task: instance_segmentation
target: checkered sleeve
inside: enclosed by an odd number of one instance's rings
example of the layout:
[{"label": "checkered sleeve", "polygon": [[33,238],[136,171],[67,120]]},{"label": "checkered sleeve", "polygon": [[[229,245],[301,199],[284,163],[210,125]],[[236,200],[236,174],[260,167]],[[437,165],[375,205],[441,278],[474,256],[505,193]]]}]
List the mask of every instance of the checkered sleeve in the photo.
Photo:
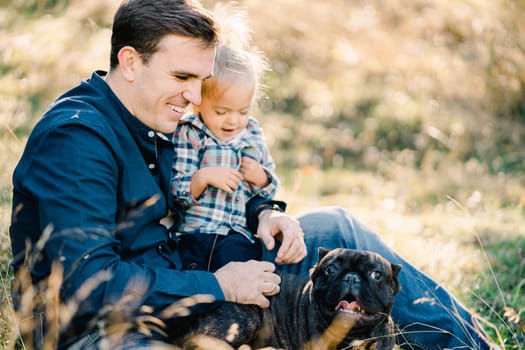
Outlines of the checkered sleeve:
[{"label": "checkered sleeve", "polygon": [[192,127],[190,123],[181,121],[173,136],[174,158],[172,167],[171,192],[176,200],[183,201],[186,206],[195,203],[195,199],[191,196],[190,187],[192,177],[199,167],[199,150],[202,145],[202,141],[199,135],[199,131]]},{"label": "checkered sleeve", "polygon": [[271,155],[267,146],[263,131],[256,119],[250,118],[247,128],[250,134],[250,142],[255,148],[259,150],[261,159],[259,159],[260,163],[263,167],[268,177],[269,184],[262,188],[251,186],[255,195],[259,195],[266,198],[273,198],[277,191],[279,184],[279,180],[275,172],[275,163]]}]

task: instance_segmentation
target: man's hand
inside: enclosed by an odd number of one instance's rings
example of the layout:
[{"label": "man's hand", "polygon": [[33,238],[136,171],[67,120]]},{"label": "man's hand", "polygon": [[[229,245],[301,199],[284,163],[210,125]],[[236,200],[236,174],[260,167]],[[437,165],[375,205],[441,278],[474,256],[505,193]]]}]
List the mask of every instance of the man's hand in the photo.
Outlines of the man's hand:
[{"label": "man's hand", "polygon": [[281,281],[279,276],[274,273],[275,267],[272,263],[251,260],[247,262],[231,262],[217,270],[214,274],[218,281],[227,301],[230,301],[245,304],[254,304],[264,308],[270,307],[270,303],[266,296],[271,296],[279,293],[280,289],[279,285]]},{"label": "man's hand", "polygon": [[268,176],[262,165],[253,159],[249,157],[242,157],[241,162],[240,168],[240,172],[243,176],[246,181],[260,188],[265,187],[269,182]]},{"label": "man's hand", "polygon": [[304,240],[304,234],[300,226],[299,221],[281,212],[268,209],[263,211],[259,216],[259,222],[257,234],[263,242],[268,250],[274,249],[276,239],[280,241],[281,245],[277,253],[275,262],[279,264],[291,264],[299,262],[306,256],[307,252],[306,246]]}]

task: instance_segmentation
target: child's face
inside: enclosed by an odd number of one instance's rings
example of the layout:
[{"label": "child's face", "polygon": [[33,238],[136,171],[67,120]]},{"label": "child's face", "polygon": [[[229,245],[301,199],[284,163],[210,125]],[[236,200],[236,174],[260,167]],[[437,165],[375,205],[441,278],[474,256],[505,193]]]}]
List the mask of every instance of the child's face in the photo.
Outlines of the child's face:
[{"label": "child's face", "polygon": [[242,84],[234,84],[218,96],[203,95],[201,104],[199,110],[202,120],[215,136],[222,141],[227,142],[231,140],[240,132],[245,128],[248,122],[249,114],[253,100],[254,94],[254,87],[248,88]]}]

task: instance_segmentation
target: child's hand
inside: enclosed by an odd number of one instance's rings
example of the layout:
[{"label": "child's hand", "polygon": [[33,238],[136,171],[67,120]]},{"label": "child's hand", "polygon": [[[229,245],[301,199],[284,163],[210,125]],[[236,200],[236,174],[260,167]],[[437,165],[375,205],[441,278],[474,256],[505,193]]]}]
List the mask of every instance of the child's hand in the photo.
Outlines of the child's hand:
[{"label": "child's hand", "polygon": [[[212,186],[225,191],[230,194],[234,192],[243,178],[242,174],[237,170],[227,167],[207,167],[201,169],[194,174],[191,181],[192,191],[192,195],[196,198],[203,192],[207,186]],[[193,191],[193,186],[197,189],[202,190],[198,193]]]},{"label": "child's hand", "polygon": [[242,157],[241,161],[240,172],[246,181],[252,184],[261,188],[268,185],[269,181],[268,177],[264,169],[258,162],[253,159],[249,157]]}]

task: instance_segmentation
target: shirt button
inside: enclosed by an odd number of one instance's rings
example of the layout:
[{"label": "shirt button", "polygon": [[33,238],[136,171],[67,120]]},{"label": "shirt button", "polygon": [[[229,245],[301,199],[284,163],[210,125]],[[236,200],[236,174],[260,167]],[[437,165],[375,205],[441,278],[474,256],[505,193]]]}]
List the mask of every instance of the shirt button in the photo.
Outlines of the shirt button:
[{"label": "shirt button", "polygon": [[239,202],[237,201],[240,201],[240,197],[237,197],[236,196],[235,201]]},{"label": "shirt button", "polygon": [[151,130],[148,132],[148,136],[151,138],[155,136],[155,132]]},{"label": "shirt button", "polygon": [[150,169],[154,169],[156,166],[156,165],[152,163],[148,165],[149,170]]}]

